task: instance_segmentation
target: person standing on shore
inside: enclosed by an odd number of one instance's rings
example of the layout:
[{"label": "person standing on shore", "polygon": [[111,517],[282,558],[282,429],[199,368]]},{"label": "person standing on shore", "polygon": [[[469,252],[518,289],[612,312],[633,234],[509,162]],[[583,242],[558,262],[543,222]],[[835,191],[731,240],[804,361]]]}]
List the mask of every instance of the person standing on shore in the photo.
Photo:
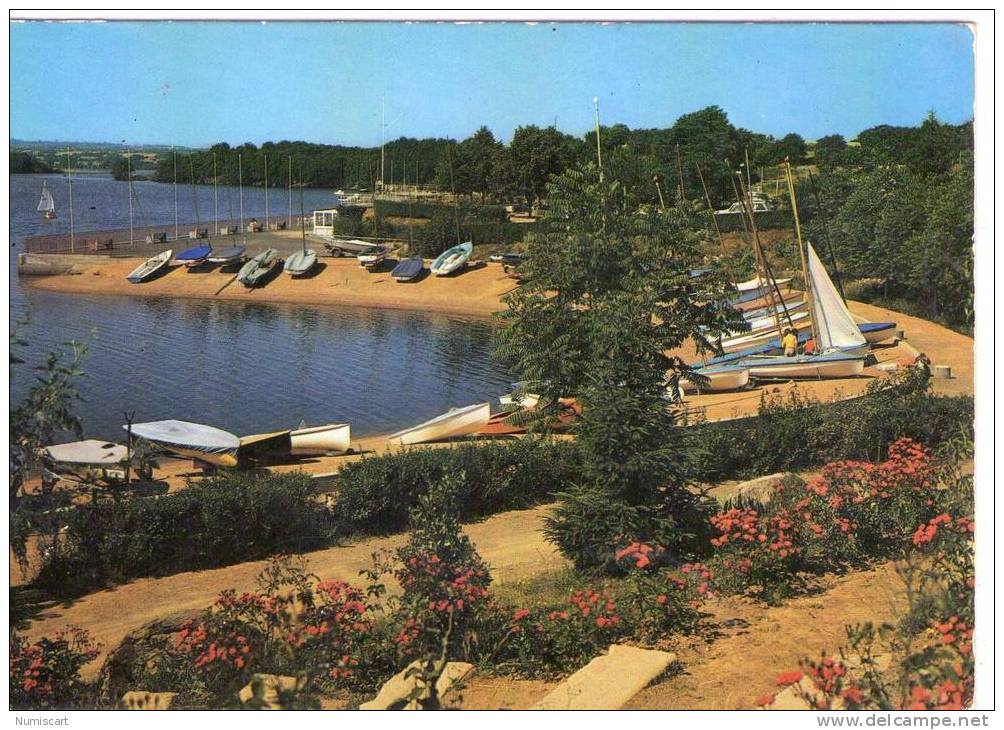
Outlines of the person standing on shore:
[{"label": "person standing on shore", "polygon": [[792,357],[796,355],[798,342],[795,332],[790,328],[785,331],[785,332],[781,342],[785,358],[786,357]]}]

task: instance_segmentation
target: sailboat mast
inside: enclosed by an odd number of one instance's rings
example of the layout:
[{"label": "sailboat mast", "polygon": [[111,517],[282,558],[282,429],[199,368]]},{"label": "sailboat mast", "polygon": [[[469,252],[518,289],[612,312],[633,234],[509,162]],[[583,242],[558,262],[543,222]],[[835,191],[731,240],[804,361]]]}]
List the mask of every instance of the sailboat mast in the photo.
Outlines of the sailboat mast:
[{"label": "sailboat mast", "polygon": [[301,230],[302,250],[305,255],[306,251],[305,226],[304,197],[302,179],[302,168],[299,174],[301,178],[300,191],[299,190],[300,198],[300,208]]},{"label": "sailboat mast", "polygon": [[751,192],[740,175],[740,185],[743,195],[743,205],[749,218],[754,248],[755,257],[759,265],[761,279],[767,287],[767,297],[780,338],[783,334],[780,315],[777,309],[777,302],[774,295],[773,283],[767,268],[766,258],[760,242],[754,216]]},{"label": "sailboat mast", "polygon": [[218,187],[217,164],[217,157],[215,152],[213,153],[214,181],[214,220],[215,232],[218,236],[219,231],[218,206]]},{"label": "sailboat mast", "polygon": [[265,226],[265,230],[269,231],[269,216],[268,193],[268,158],[267,153],[264,156],[264,174],[265,196],[265,215],[266,219]]},{"label": "sailboat mast", "polygon": [[68,188],[69,210],[70,237],[71,249],[71,253],[73,253],[75,249],[74,224],[73,213],[72,182],[72,178],[70,164],[70,149],[68,146],[66,151],[67,163],[67,182]]},{"label": "sailboat mast", "polygon": [[127,149],[127,173],[128,187],[129,209],[129,243],[132,244],[133,240],[133,188],[131,166],[131,149]]},{"label": "sailboat mast", "polygon": [[291,180],[291,154],[288,158],[288,203],[287,226],[291,226],[292,222],[292,203]]},{"label": "sailboat mast", "polygon": [[[708,189],[699,163],[695,163],[698,174],[702,187],[707,208],[719,242],[723,249],[725,248],[725,243],[712,206]],[[661,190],[660,192],[660,200],[661,198]]]},{"label": "sailboat mast", "polygon": [[244,224],[244,220],[242,177],[242,156],[239,152],[238,158],[239,174],[239,208],[240,224],[242,235],[242,241],[246,246],[246,232]]},{"label": "sailboat mast", "polygon": [[805,295],[809,314],[810,324],[813,340],[818,346],[818,334],[812,282],[809,275],[805,245],[802,237],[796,197],[790,161],[786,158],[784,162],[788,189],[791,205],[797,242],[805,285]]},{"label": "sailboat mast", "polygon": [[177,154],[172,146],[174,174],[174,180],[173,184],[174,194],[175,222],[175,240],[178,240],[179,236],[178,200],[177,183]]}]

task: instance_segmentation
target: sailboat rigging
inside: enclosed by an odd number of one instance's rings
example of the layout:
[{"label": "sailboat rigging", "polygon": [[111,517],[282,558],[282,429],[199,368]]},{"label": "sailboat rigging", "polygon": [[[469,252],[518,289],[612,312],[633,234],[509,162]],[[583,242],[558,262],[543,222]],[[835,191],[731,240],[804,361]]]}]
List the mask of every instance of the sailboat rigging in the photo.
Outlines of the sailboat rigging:
[{"label": "sailboat rigging", "polygon": [[50,219],[56,218],[55,206],[53,198],[48,188],[44,179],[40,199],[36,209],[43,214],[43,218]]},{"label": "sailboat rigging", "polygon": [[305,221],[303,199],[302,171],[301,169],[300,202],[301,242],[301,251],[293,254],[287,258],[284,264],[284,270],[292,276],[301,276],[307,273],[312,269],[316,262],[316,250],[306,248],[305,227]]}]

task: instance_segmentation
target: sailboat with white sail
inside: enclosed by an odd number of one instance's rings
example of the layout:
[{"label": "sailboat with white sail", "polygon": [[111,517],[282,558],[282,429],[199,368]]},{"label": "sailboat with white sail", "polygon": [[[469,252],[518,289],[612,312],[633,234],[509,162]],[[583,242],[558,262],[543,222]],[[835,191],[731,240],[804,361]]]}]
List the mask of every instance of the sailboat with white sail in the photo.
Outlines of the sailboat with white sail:
[{"label": "sailboat with white sail", "polygon": [[43,214],[43,218],[48,219],[52,219],[56,218],[55,206],[53,197],[44,180],[43,182],[40,199],[36,209]]},{"label": "sailboat with white sail", "polygon": [[814,354],[789,356],[754,355],[736,360],[735,365],[748,367],[753,379],[783,379],[806,378],[821,379],[851,377],[862,373],[864,366],[864,354],[868,349],[868,344],[835,287],[813,247],[802,239],[790,163],[785,162],[798,245],[806,287],[805,299],[808,304],[808,318],[815,349]]}]

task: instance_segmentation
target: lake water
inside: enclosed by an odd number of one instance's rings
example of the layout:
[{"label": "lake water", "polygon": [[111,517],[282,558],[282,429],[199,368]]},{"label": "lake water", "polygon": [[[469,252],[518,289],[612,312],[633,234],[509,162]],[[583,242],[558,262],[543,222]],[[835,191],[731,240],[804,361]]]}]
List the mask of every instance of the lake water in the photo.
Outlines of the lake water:
[{"label": "lake water", "polygon": [[[102,296],[89,297],[36,291],[21,286],[16,273],[17,246],[10,246],[10,321],[30,314],[30,324],[19,329],[29,343],[26,352],[29,365],[40,362],[46,353],[72,338],[86,342],[89,350],[79,388],[85,400],[78,407],[87,437],[122,439],[123,411],[134,411],[137,422],[174,418],[212,424],[241,435],[294,427],[303,419],[310,423],[351,422],[354,436],[393,431],[458,406],[493,399],[506,390],[510,377],[491,359],[491,325],[483,319],[390,310]],[[58,175],[11,175],[10,180],[10,242],[15,245],[26,235],[68,232],[66,179]],[[127,185],[103,175],[73,176],[74,227],[76,231],[128,227]],[[171,184],[134,183],[147,225],[174,226],[174,190]],[[35,211],[43,178],[52,191],[59,217],[47,222]],[[190,186],[177,186],[180,224],[195,222],[195,198]],[[265,218],[264,191],[244,189],[245,217]],[[201,185],[196,191],[201,221],[213,220],[213,187]],[[305,210],[333,206],[331,191],[309,190],[304,193]],[[29,367],[20,366],[11,384],[12,404],[30,387]],[[285,215],[288,201],[285,190],[269,191],[270,213]],[[227,196],[237,205],[237,189],[219,188],[220,217],[228,217]],[[299,194],[294,194],[294,215],[299,211]]]}]

